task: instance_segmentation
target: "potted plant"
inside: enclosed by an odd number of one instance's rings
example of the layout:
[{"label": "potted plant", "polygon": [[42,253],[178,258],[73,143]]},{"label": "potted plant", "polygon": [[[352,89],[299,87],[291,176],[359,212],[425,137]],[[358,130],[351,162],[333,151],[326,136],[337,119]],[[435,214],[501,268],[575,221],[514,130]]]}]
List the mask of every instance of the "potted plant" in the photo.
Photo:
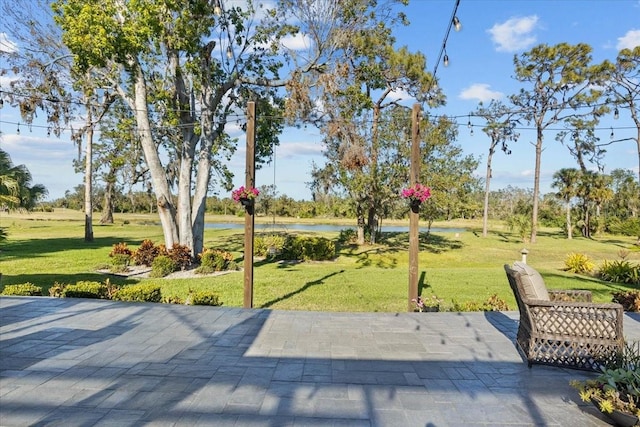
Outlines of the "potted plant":
[{"label": "potted plant", "polygon": [[237,189],[232,191],[232,198],[235,202],[239,202],[245,207],[253,205],[255,199],[259,194],[259,190],[253,187],[249,188],[244,188],[246,187],[242,186]]},{"label": "potted plant", "polygon": [[438,312],[443,301],[444,300],[437,298],[436,294],[429,297],[424,299],[421,295],[416,299],[412,299],[412,301],[415,305],[415,311],[422,312]]},{"label": "potted plant", "polygon": [[419,207],[421,203],[425,202],[431,195],[430,188],[420,183],[417,183],[409,187],[405,188],[401,191],[401,197],[409,200],[410,205],[412,208]]},{"label": "potted plant", "polygon": [[594,379],[583,381],[572,381],[571,385],[578,390],[583,401],[592,402],[600,411],[611,419],[618,426],[634,426],[640,422],[640,342],[634,343],[625,343],[623,351],[618,354],[612,362],[602,368],[602,372]]}]

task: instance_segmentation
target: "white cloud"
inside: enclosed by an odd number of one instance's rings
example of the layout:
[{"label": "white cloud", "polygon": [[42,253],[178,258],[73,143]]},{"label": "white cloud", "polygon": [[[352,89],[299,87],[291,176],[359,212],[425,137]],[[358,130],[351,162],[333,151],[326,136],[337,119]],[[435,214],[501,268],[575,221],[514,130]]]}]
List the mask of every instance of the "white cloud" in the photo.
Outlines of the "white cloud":
[{"label": "white cloud", "polygon": [[636,46],[640,46],[640,30],[630,30],[623,36],[618,38],[618,42],[616,46],[617,50],[621,50],[626,48],[631,49],[635,48]]},{"label": "white cloud", "polygon": [[18,46],[13,42],[9,40],[6,33],[0,33],[0,52],[13,53],[18,51]]},{"label": "white cloud", "polygon": [[514,52],[523,50],[533,45],[536,41],[536,36],[532,33],[536,28],[539,19],[537,15],[533,15],[526,17],[515,17],[508,20],[501,24],[496,24],[490,29],[486,31],[491,34],[492,41],[497,45],[496,50],[502,52]]},{"label": "white cloud", "polygon": [[317,143],[313,142],[287,142],[285,143],[281,143],[276,149],[278,157],[289,158],[295,158],[301,156],[314,156],[321,155],[323,148],[322,144]]},{"label": "white cloud", "polygon": [[459,96],[460,99],[469,100],[477,100],[481,102],[488,102],[488,101],[501,99],[505,95],[501,92],[489,90],[490,86],[491,85],[482,83],[477,83],[470,86],[462,91]]},{"label": "white cloud", "polygon": [[312,39],[308,36],[304,34],[298,34],[294,35],[290,35],[286,36],[280,41],[281,45],[287,49],[297,51],[308,49],[313,43]]}]

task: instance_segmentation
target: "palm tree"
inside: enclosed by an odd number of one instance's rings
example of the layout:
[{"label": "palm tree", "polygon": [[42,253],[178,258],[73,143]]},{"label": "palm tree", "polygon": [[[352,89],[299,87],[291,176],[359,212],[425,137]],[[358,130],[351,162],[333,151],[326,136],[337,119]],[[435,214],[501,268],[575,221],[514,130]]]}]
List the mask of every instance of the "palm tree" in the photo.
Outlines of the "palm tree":
[{"label": "palm tree", "polygon": [[553,176],[552,188],[558,188],[558,192],[556,193],[556,197],[564,201],[566,208],[566,216],[567,238],[572,239],[571,205],[571,200],[578,195],[578,186],[581,176],[581,172],[574,168],[563,168],[556,172]]},{"label": "palm tree", "polygon": [[32,210],[40,199],[47,194],[46,188],[42,184],[31,185],[32,177],[25,165],[14,166],[8,154],[4,150],[0,149],[0,204],[7,208],[11,209],[24,208],[22,209]]}]

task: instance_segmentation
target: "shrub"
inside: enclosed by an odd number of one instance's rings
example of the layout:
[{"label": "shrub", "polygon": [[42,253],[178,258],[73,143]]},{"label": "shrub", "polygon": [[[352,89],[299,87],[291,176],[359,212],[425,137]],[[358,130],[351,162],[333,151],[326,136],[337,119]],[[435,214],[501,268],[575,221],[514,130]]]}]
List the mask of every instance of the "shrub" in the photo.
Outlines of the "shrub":
[{"label": "shrub", "polygon": [[598,272],[598,276],[603,280],[611,282],[636,285],[640,285],[640,264],[633,264],[626,260],[621,260],[609,261],[605,260]]},{"label": "shrub", "polygon": [[63,297],[63,292],[67,285],[68,284],[60,283],[56,281],[49,289],[49,296],[59,298]]},{"label": "shrub", "polygon": [[147,283],[143,283],[141,284],[130,285],[122,287],[113,295],[113,299],[119,301],[128,301],[151,302],[162,302],[161,287],[156,285]]},{"label": "shrub", "polygon": [[635,290],[633,291],[617,291],[612,294],[612,302],[618,303],[622,305],[625,311],[638,312],[640,311],[640,290]]},{"label": "shrub", "polygon": [[162,303],[169,304],[185,304],[185,301],[181,298],[177,296],[163,296],[162,299]]},{"label": "shrub", "polygon": [[114,244],[110,253],[109,256],[112,257],[115,255],[121,254],[122,255],[126,255],[130,257],[132,256],[132,251],[128,248],[126,243],[124,242],[119,242],[121,243]]},{"label": "shrub", "polygon": [[114,254],[112,257],[111,262],[112,266],[111,269],[113,270],[115,266],[115,268],[121,270],[124,268],[126,271],[126,267],[130,264],[131,256],[124,254]]},{"label": "shrub", "polygon": [[1,295],[26,296],[42,296],[42,288],[31,283],[27,282],[28,283],[10,285],[6,285],[2,291]]},{"label": "shrub", "polygon": [[507,303],[496,294],[492,294],[487,300],[482,303],[480,303],[473,301],[462,303],[454,302],[453,310],[462,312],[475,311],[510,311]]},{"label": "shrub", "polygon": [[85,298],[104,299],[108,297],[108,289],[106,285],[98,282],[85,281],[81,281],[74,284],[70,284],[63,287],[61,294],[62,297],[73,298]]},{"label": "shrub", "polygon": [[164,277],[177,270],[176,265],[173,259],[166,255],[160,255],[155,258],[152,264],[152,269],[150,273],[150,277]]},{"label": "shrub", "polygon": [[196,271],[196,273],[204,274],[219,271],[229,270],[231,266],[236,267],[235,263],[233,261],[233,255],[229,252],[218,249],[205,249],[201,255],[200,253],[200,259],[201,265]]},{"label": "shrub", "polygon": [[346,244],[355,244],[357,241],[357,233],[355,229],[349,228],[348,229],[344,229],[340,230],[339,236],[338,239],[338,243],[343,245]]},{"label": "shrub", "polygon": [[586,255],[578,253],[569,253],[565,259],[564,263],[567,271],[580,274],[587,274],[591,272],[595,267],[594,263],[590,261]]},{"label": "shrub", "polygon": [[254,252],[256,256],[276,258],[283,252],[285,245],[287,241],[287,236],[280,234],[272,234],[265,236],[257,237],[254,241]]},{"label": "shrub", "polygon": [[193,305],[199,305],[218,306],[222,305],[218,295],[209,291],[191,292],[191,290],[184,304]]},{"label": "shrub", "polygon": [[615,234],[620,234],[628,236],[638,237],[640,240],[640,218],[635,217],[631,217],[624,220],[615,219],[608,226],[609,231]]},{"label": "shrub", "polygon": [[322,237],[290,236],[287,240],[285,249],[282,254],[283,259],[303,260],[305,261],[312,260],[318,261],[334,259],[336,254],[335,243],[327,238]]},{"label": "shrub", "polygon": [[149,267],[152,266],[153,261],[157,256],[161,255],[161,248],[157,246],[149,239],[145,239],[134,253],[133,255],[134,261],[137,265],[144,265]]},{"label": "shrub", "polygon": [[172,248],[168,251],[168,255],[173,261],[175,265],[175,269],[179,269],[184,270],[192,264],[193,260],[190,248],[186,246],[175,243]]}]

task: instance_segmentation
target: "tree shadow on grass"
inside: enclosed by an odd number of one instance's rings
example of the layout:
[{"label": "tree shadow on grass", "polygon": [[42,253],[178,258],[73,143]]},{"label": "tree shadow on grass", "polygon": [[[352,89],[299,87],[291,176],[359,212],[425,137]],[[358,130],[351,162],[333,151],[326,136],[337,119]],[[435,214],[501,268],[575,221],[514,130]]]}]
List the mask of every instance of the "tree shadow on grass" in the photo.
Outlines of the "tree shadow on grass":
[{"label": "tree shadow on grass", "polygon": [[341,270],[326,275],[314,281],[306,282],[303,286],[296,290],[266,302],[259,307],[262,308],[268,308],[276,304],[303,292],[310,288],[310,287],[323,284],[325,280],[333,276],[344,273],[346,270]]},{"label": "tree shadow on grass", "polygon": [[93,242],[85,242],[82,237],[74,238],[66,238],[31,239],[12,242],[13,241],[6,242],[2,247],[2,258],[6,261],[21,258],[36,258],[44,256],[48,254],[72,250],[85,250],[89,249],[96,250],[102,250],[110,248],[114,245],[121,242],[125,243],[129,246],[135,246],[140,245],[143,239],[126,239],[114,237],[107,237],[95,238]]}]

